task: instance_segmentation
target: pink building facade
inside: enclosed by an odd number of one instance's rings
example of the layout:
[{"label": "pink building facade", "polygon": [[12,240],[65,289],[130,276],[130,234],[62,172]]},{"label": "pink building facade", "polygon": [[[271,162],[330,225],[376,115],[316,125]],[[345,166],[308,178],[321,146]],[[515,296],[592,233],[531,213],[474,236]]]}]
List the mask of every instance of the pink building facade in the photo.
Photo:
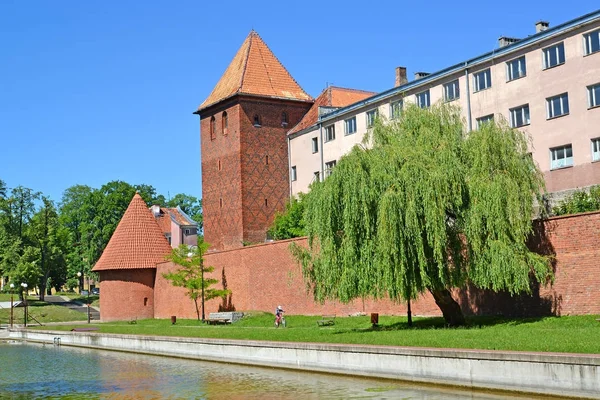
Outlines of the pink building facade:
[{"label": "pink building facade", "polygon": [[198,223],[193,220],[179,207],[171,208],[161,207],[157,205],[153,205],[150,209],[157,222],[172,248],[175,248],[182,244],[185,244],[189,246],[197,246]]},{"label": "pink building facade", "polygon": [[[522,130],[531,136],[531,153],[546,178],[547,191],[559,198],[575,189],[600,184],[600,10],[552,28],[545,22],[538,22],[532,35],[524,39],[500,38],[498,49],[431,74],[416,72],[414,81],[406,82],[406,68],[397,68],[396,87],[353,104],[322,115],[314,126],[289,135],[290,167],[294,170],[296,181],[292,182],[292,195],[308,191],[307,176],[314,176],[314,171],[325,170],[355,145],[361,142],[370,127],[374,116],[381,116],[389,120],[400,113],[403,105],[410,102],[426,108],[439,101],[460,105],[468,130],[477,129],[478,125],[490,119],[496,120],[505,119],[511,126]],[[317,157],[310,145],[314,137],[322,146],[318,149],[323,153]]]}]

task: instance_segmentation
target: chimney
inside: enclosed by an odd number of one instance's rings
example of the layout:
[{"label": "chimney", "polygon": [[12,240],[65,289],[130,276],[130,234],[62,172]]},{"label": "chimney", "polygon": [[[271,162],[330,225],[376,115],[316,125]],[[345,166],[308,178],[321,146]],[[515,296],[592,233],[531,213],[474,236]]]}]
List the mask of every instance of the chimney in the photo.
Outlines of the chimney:
[{"label": "chimney", "polygon": [[429,75],[431,73],[423,72],[415,72],[414,77],[415,80],[417,80],[425,77]]},{"label": "chimney", "polygon": [[498,43],[500,48],[510,45],[519,41],[521,39],[516,38],[512,38],[503,36],[498,39]]},{"label": "chimney", "polygon": [[542,32],[548,29],[549,27],[549,22],[545,21],[537,21],[535,25],[536,29],[536,33]]},{"label": "chimney", "polygon": [[407,76],[406,67],[404,67],[398,66],[400,67],[396,67],[395,74],[395,87],[397,87],[407,83],[408,81]]}]

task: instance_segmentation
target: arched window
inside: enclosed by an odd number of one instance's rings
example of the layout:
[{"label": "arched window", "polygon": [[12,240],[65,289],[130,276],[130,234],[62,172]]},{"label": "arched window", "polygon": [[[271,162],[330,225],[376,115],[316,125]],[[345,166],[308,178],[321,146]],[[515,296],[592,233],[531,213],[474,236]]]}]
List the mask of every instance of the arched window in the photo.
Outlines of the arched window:
[{"label": "arched window", "polygon": [[258,128],[262,126],[261,125],[260,116],[257,114],[255,114],[253,120],[253,126]]},{"label": "arched window", "polygon": [[288,124],[288,116],[286,112],[282,112],[281,121],[281,123],[282,127],[286,127]]},{"label": "arched window", "polygon": [[213,115],[210,120],[210,138],[211,140],[215,140],[215,124],[216,126],[215,118]]},{"label": "arched window", "polygon": [[227,135],[228,133],[228,116],[226,111],[225,110],[222,114],[222,131],[223,135]]}]

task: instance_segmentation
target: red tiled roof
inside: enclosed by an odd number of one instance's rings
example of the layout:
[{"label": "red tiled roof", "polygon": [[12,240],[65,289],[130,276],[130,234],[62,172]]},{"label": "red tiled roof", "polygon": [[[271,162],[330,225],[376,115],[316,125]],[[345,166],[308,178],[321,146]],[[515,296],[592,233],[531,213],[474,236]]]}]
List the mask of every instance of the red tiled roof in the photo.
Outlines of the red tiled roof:
[{"label": "red tiled roof", "polygon": [[318,107],[343,107],[365,99],[375,94],[374,92],[330,86],[323,91],[315,100],[313,105],[297,125],[292,128],[287,134],[291,134],[307,128],[317,123],[318,119]]},{"label": "red tiled roof", "polygon": [[181,227],[181,225],[186,226],[193,225],[197,225],[196,223],[187,217],[177,208],[164,208],[164,210],[167,210],[170,214]]},{"label": "red tiled roof", "polygon": [[231,96],[235,94],[247,94],[304,101],[312,101],[311,97],[298,84],[255,31],[251,31],[211,93],[199,107],[197,112]]},{"label": "red tiled roof", "polygon": [[140,195],[136,193],[129,205],[117,227],[103,253],[93,269],[95,271],[122,269],[156,268],[156,264],[165,260],[165,256],[171,252],[171,248],[153,215]]}]

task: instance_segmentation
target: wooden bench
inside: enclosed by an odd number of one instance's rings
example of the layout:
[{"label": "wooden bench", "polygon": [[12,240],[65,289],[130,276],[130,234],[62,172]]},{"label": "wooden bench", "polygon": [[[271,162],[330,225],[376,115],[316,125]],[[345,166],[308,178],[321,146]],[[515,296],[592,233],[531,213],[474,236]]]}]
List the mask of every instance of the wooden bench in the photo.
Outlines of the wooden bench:
[{"label": "wooden bench", "polygon": [[80,328],[74,328],[70,330],[72,331],[79,332],[96,331],[100,329],[97,327],[82,327]]},{"label": "wooden bench", "polygon": [[223,324],[227,324],[231,323],[231,320],[227,318],[210,318],[210,317],[205,321],[210,325]]},{"label": "wooden bench", "polygon": [[137,318],[134,318],[130,320],[127,322],[130,324],[137,324]]},{"label": "wooden bench", "polygon": [[336,315],[322,315],[322,319],[317,321],[317,325],[320,326],[330,326],[335,324],[335,321]]}]

